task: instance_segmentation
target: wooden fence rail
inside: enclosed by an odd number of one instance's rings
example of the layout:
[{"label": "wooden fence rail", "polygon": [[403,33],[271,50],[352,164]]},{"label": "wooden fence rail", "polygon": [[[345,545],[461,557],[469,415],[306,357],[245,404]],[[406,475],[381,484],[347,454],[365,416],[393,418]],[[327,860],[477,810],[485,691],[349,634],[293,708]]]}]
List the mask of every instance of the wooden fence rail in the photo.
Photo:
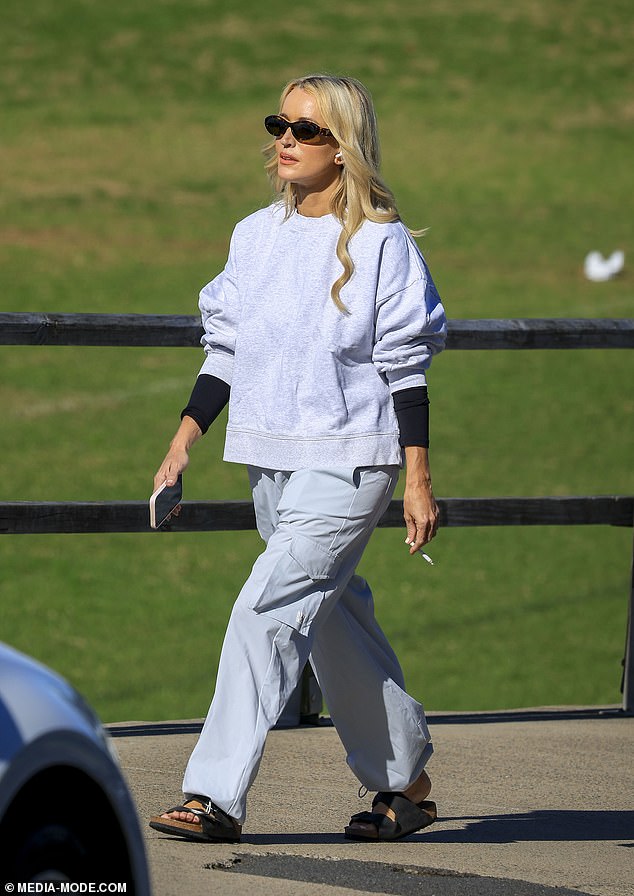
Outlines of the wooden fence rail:
[{"label": "wooden fence rail", "polygon": [[[634,523],[634,496],[594,496],[590,497],[488,498],[438,498],[440,527],[611,525],[619,527],[632,527]],[[132,533],[151,532],[147,501],[109,501],[105,502],[0,502],[0,534],[107,533]],[[187,532],[194,531],[242,531],[256,528],[253,504],[249,501],[183,501],[181,514],[159,531]],[[379,523],[380,527],[399,527],[403,525],[403,501],[393,500]]]},{"label": "wooden fence rail", "polygon": [[[622,527],[634,527],[634,496],[593,496],[589,497],[495,498],[439,498],[440,527],[456,527],[550,525],[608,525]],[[46,534],[135,533],[150,532],[148,506],[146,501],[105,502],[0,502],[0,534]],[[159,531],[187,532],[192,531],[237,531],[255,529],[255,516],[252,503],[248,501],[185,501],[180,516]],[[633,556],[622,683],[622,711],[627,714],[634,714],[634,563]],[[399,527],[403,525],[403,506],[401,501],[394,500],[379,523],[379,527]]]},{"label": "wooden fence rail", "polygon": [[[202,330],[198,316],[150,315],[0,313],[0,345],[198,347]],[[634,319],[529,319],[485,320],[450,320],[447,348],[457,350],[538,349],[634,349]],[[517,498],[439,498],[441,527],[553,525],[591,525],[634,526],[634,496],[612,496]],[[0,534],[150,532],[146,501],[104,502],[0,502]],[[249,501],[185,501],[182,514],[164,529],[171,532],[244,530],[256,528],[253,506]],[[633,557],[623,676],[623,712],[634,715],[634,561]],[[392,501],[379,526],[395,527],[403,525],[402,501]]]},{"label": "wooden fence rail", "polygon": [[[198,346],[202,330],[199,317],[189,316],[129,314],[120,315],[99,314],[0,313],[0,345],[52,345],[176,347]],[[507,319],[449,320],[447,348],[462,350],[527,349],[563,349],[634,348],[634,319]]]}]

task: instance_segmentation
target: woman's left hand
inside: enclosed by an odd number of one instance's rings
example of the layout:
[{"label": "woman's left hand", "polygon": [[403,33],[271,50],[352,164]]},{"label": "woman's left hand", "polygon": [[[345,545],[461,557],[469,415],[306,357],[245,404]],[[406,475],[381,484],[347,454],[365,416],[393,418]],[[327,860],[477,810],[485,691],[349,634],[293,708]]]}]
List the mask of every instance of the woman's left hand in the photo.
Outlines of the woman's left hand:
[{"label": "woman's left hand", "polygon": [[407,535],[406,542],[409,546],[409,552],[413,555],[433,539],[437,531],[439,511],[433,494],[427,448],[409,447],[405,448],[406,458],[406,481],[404,495],[404,517],[407,529]]}]

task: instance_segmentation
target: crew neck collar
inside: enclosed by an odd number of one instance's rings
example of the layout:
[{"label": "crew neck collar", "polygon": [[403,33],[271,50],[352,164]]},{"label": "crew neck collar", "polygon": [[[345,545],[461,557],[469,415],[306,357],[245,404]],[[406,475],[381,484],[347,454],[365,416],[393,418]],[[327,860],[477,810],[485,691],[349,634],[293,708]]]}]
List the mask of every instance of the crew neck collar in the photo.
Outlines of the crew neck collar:
[{"label": "crew neck collar", "polygon": [[321,227],[328,227],[335,223],[339,225],[338,220],[330,213],[319,216],[307,216],[301,214],[295,209],[288,220],[296,229],[309,230],[315,229]]}]

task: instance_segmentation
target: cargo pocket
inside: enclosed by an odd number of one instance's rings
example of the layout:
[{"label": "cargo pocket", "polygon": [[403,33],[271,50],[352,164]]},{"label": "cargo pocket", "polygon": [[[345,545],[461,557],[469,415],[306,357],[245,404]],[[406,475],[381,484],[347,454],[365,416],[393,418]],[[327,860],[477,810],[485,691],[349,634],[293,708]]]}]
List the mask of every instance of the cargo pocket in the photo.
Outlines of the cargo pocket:
[{"label": "cargo pocket", "polygon": [[329,550],[323,547],[314,539],[296,533],[293,538],[289,550],[289,554],[304,570],[313,581],[320,581],[334,577],[340,559],[340,554]]},{"label": "cargo pocket", "polygon": [[296,534],[276,562],[269,576],[249,602],[250,608],[259,614],[265,614],[305,635],[332,587],[331,580],[336,576],[341,556],[321,546],[315,539]]}]

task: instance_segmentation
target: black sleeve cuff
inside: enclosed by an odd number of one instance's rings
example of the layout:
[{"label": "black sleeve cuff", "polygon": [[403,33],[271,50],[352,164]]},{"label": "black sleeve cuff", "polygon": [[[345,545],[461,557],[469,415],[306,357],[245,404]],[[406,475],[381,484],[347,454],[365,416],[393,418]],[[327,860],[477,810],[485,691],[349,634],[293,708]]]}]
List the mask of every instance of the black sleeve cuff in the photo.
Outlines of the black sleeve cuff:
[{"label": "black sleeve cuff", "polygon": [[209,374],[200,374],[197,379],[191,394],[188,405],[181,413],[181,418],[188,416],[195,420],[204,435],[209,427],[228,403],[230,394],[230,386],[222,380]]},{"label": "black sleeve cuff", "polygon": [[429,447],[429,402],[427,386],[420,386],[397,391],[392,396],[400,433],[399,443],[402,447],[411,446]]}]

